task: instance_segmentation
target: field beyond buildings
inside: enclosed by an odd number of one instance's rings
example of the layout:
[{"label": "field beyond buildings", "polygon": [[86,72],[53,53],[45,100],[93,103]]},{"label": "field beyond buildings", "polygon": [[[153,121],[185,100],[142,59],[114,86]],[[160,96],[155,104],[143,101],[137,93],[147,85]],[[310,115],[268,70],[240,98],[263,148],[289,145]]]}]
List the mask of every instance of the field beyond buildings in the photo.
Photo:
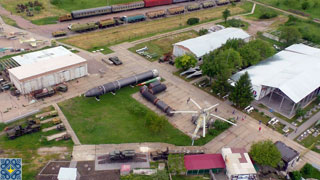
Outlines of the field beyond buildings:
[{"label": "field beyond buildings", "polygon": [[222,17],[222,13],[225,9],[229,8],[232,15],[238,14],[250,11],[253,3],[245,2],[239,4],[236,6],[231,5],[213,8],[198,11],[181,15],[172,16],[172,17],[163,18],[156,20],[141,22],[133,24],[128,25],[124,25],[99,31],[77,35],[69,38],[59,40],[64,43],[68,44],[87,50],[92,50],[99,47],[103,47],[105,48],[108,46],[120,43],[126,41],[131,41],[143,38],[152,36],[158,34],[180,29],[187,27],[186,21],[190,18],[195,17],[199,18],[201,23],[206,22],[217,19]]}]

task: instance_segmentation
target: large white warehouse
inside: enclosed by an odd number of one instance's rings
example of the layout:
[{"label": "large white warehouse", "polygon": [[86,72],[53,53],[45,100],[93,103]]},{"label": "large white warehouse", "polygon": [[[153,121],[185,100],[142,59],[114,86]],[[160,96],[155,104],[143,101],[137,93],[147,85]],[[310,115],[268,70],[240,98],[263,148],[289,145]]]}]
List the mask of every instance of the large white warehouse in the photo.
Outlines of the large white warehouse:
[{"label": "large white warehouse", "polygon": [[306,106],[310,101],[320,93],[320,49],[315,48],[302,44],[295,44],[254,66],[252,66],[237,73],[231,77],[232,80],[237,81],[241,75],[248,71],[255,95],[255,99],[266,105],[270,108],[279,112],[289,117],[293,115],[295,109]]},{"label": "large white warehouse", "polygon": [[61,46],[52,48],[39,51],[17,56],[13,57],[12,59],[22,66],[19,66],[8,70],[11,81],[22,94],[26,94],[31,92],[37,90],[57,84],[78,78],[88,75],[87,66],[87,61],[83,58],[73,53]]},{"label": "large white warehouse", "polygon": [[199,37],[190,39],[180,42],[174,44],[173,51],[173,55],[177,57],[186,54],[191,54],[196,55],[197,59],[201,60],[201,57],[210,52],[221,47],[224,44],[230,39],[243,39],[247,43],[250,39],[250,35],[241,29],[237,28],[225,28],[227,29],[218,30],[220,31],[210,33]]}]

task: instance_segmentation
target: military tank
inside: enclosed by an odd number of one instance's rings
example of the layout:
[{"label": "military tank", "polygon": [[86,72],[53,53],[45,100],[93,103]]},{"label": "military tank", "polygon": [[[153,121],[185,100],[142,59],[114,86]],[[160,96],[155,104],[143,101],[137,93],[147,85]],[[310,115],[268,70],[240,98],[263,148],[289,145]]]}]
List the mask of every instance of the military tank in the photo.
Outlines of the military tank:
[{"label": "military tank", "polygon": [[40,124],[34,124],[30,125],[30,123],[28,126],[24,128],[20,125],[12,127],[13,128],[8,128],[6,131],[8,138],[12,140],[18,137],[23,136],[23,135],[32,133],[40,131]]},{"label": "military tank", "polygon": [[116,150],[110,153],[109,154],[109,158],[111,161],[122,160],[129,159],[133,159],[136,155],[135,151],[133,150],[126,150],[122,151]]}]

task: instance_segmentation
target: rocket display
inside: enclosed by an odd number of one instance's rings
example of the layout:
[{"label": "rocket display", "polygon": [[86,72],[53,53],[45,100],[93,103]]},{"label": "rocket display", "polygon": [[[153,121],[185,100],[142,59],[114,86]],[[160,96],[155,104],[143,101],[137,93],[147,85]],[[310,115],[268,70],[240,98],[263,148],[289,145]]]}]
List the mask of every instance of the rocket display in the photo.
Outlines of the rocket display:
[{"label": "rocket display", "polygon": [[114,92],[117,90],[130,85],[136,85],[142,82],[147,81],[151,79],[155,78],[159,76],[159,73],[157,69],[154,69],[149,71],[135,75],[122,79],[99,86],[91,89],[87,91],[84,95],[86,97],[98,97],[102,95],[110,92]]}]

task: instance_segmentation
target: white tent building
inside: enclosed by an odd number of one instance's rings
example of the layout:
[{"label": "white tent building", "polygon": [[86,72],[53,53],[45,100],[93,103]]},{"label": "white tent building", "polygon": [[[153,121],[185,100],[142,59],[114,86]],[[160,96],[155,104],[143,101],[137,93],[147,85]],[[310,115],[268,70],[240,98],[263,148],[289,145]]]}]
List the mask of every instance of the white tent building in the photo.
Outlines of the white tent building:
[{"label": "white tent building", "polygon": [[210,52],[214,50],[219,48],[230,39],[242,39],[247,42],[250,40],[250,35],[241,29],[237,28],[227,28],[214,32],[195,38],[190,39],[180,42],[174,44],[173,51],[173,55],[177,57],[186,54],[191,54],[196,55],[197,59],[201,60],[201,57]]},{"label": "white tent building", "polygon": [[87,61],[83,58],[73,53],[61,46],[52,48],[17,56],[11,58],[16,61],[20,66],[13,68],[8,70],[10,79],[16,87],[22,94],[26,94],[31,92],[37,90],[57,84],[78,78],[82,77],[88,74],[87,69]]},{"label": "white tent building", "polygon": [[293,115],[294,110],[299,107],[303,107],[306,105],[315,97],[320,93],[320,49],[315,48],[302,44],[295,44],[254,66],[252,66],[237,73],[230,78],[236,82],[240,77],[240,76],[246,72],[249,74],[254,91],[255,99],[260,101],[269,107],[289,117]]}]

